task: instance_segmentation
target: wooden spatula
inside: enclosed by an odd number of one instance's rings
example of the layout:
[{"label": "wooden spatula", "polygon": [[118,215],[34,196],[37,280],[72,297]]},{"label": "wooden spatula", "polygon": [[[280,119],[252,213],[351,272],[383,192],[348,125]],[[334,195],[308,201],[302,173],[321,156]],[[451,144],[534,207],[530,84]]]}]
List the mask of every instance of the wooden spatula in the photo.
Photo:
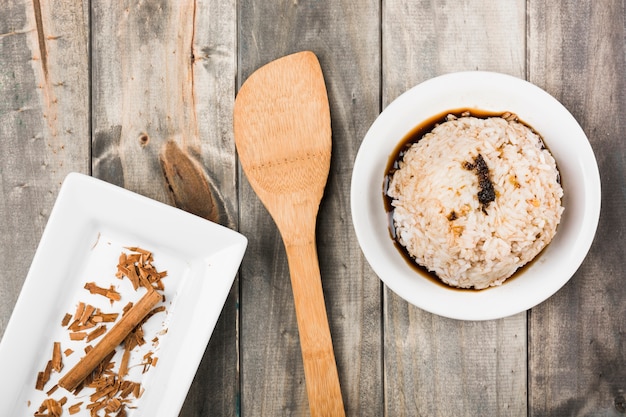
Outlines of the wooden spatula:
[{"label": "wooden spatula", "polygon": [[331,130],[329,104],[322,72],[316,56],[311,52],[300,52],[273,61],[254,72],[240,89],[234,105],[234,138],[242,167],[252,187],[273,218],[281,234],[287,253],[299,332],[311,417],[345,415],[323,295],[317,254],[315,230],[317,214],[329,172],[331,152]]}]

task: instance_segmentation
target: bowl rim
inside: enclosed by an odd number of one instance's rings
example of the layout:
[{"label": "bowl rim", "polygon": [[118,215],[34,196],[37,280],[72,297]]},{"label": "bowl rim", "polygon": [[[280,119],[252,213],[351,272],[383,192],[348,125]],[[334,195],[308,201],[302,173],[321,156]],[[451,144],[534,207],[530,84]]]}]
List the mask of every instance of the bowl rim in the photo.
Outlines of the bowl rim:
[{"label": "bowl rim", "polygon": [[[532,308],[550,297],[569,281],[585,259],[595,236],[600,215],[601,195],[600,175],[593,150],[585,133],[572,114],[555,98],[539,87],[523,79],[501,73],[486,71],[461,71],[444,74],[419,83],[396,98],[379,114],[364,137],[354,162],[351,182],[350,201],[353,224],[358,242],[365,257],[374,271],[387,287],[406,301],[422,309],[441,316],[461,320],[488,320],[510,316]],[[391,154],[405,134],[424,120],[447,111],[460,108],[471,108],[487,111],[510,111],[539,132],[556,159],[562,177],[564,191],[563,204],[565,208],[556,236],[540,256],[520,277],[506,281],[504,285],[480,291],[460,291],[418,278],[395,247],[386,227],[387,215],[384,209],[382,187],[386,167]]]}]

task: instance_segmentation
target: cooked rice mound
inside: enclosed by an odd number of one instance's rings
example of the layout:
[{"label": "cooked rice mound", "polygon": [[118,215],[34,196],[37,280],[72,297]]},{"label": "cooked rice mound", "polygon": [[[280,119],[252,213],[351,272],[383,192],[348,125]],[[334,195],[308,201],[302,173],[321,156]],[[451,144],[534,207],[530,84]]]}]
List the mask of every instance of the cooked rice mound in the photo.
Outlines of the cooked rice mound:
[{"label": "cooked rice mound", "polygon": [[450,115],[446,121],[440,124],[408,148],[390,180],[387,193],[392,200],[394,224],[398,241],[419,265],[434,273],[444,282],[454,287],[481,289],[501,284],[519,268],[535,258],[555,235],[563,210],[561,200],[563,193],[555,161],[538,135],[514,117],[457,117]]}]

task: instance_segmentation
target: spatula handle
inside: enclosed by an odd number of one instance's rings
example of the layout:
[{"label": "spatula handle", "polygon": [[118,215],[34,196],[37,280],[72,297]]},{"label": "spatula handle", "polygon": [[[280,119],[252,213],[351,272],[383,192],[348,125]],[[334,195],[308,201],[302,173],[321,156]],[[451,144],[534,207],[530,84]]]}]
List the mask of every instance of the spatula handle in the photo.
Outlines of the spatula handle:
[{"label": "spatula handle", "polygon": [[302,353],[310,412],[312,417],[343,417],[345,414],[329,326],[325,306],[316,247],[314,238],[311,242],[303,244],[286,245],[287,256],[289,265]]}]

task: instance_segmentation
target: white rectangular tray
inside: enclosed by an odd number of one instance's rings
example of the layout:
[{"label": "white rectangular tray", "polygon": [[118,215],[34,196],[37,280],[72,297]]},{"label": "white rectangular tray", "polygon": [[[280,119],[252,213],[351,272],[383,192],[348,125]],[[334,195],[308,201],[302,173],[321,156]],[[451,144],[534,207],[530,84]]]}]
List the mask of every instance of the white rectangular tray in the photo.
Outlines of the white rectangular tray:
[{"label": "white rectangular tray", "polygon": [[[153,316],[144,326],[146,345],[132,354],[131,364],[139,362],[146,350],[153,351],[159,362],[145,373],[139,372],[140,366],[133,367],[129,379],[141,383],[145,391],[127,412],[128,416],[171,417],[178,414],[229,292],[247,246],[247,239],[239,233],[178,209],[82,174],[72,173],[64,181],[0,345],[0,416],[33,415],[45,398],[47,390],[83,356],[84,340],[77,344],[69,340],[68,330],[60,325],[65,313],[73,314],[79,301],[88,302],[106,312],[118,311],[129,301],[137,301],[143,293],[135,291],[129,281],[115,278],[118,257],[125,247],[137,246],[153,252],[155,268],[167,271],[167,277],[163,279],[166,311]],[[63,355],[64,369],[59,373],[53,373],[43,392],[35,389],[37,375],[51,358],[54,341],[61,342],[61,349],[71,348],[76,351],[70,356]],[[112,283],[123,298],[113,306],[102,296],[90,295],[83,287],[89,281],[108,288]],[[85,401],[78,416],[89,416],[85,406],[89,401],[86,389],[78,399],[60,387],[50,398],[68,397],[67,407],[79,401]]]}]

